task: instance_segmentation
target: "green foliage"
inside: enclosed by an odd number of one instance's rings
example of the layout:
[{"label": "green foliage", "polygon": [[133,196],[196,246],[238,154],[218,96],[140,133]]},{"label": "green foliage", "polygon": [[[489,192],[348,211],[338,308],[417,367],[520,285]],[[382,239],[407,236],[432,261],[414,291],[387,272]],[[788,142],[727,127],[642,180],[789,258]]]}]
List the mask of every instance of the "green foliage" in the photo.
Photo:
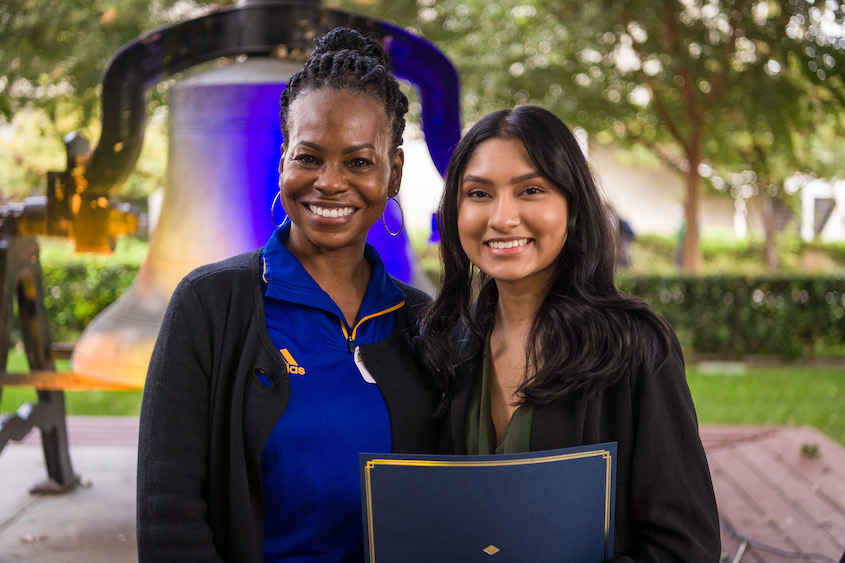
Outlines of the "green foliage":
[{"label": "green foliage", "polygon": [[5,127],[6,134],[0,136],[0,175],[3,179],[0,191],[6,200],[20,200],[24,197],[38,192],[43,193],[46,185],[46,172],[50,170],[64,170],[66,166],[66,155],[61,136],[54,125],[44,112],[30,111],[20,111],[10,125]]},{"label": "green foliage", "polygon": [[678,242],[677,238],[648,233],[637,234],[633,243],[640,249],[644,249],[649,248],[654,252],[661,255],[670,256],[677,250]]},{"label": "green foliage", "polygon": [[[702,237],[706,260],[701,275],[679,275],[675,257],[678,243],[677,238],[654,235],[638,235],[633,244],[633,267],[619,273],[617,283],[622,290],[641,297],[670,322],[688,351],[723,358],[735,358],[753,355],[770,355],[787,359],[828,356],[845,357],[845,244],[803,243],[793,236],[782,246],[786,251],[781,259],[788,268],[788,272],[775,276],[768,274],[759,247],[760,241],[744,241],[713,230]],[[416,253],[426,256],[423,267],[434,284],[439,284],[440,270],[436,246],[415,240]]]},{"label": "green foliage", "polygon": [[[0,5],[0,179],[0,195],[7,200],[18,200],[25,196],[44,192],[47,171],[65,169],[66,157],[62,141],[69,132],[78,131],[95,146],[99,136],[100,81],[108,62],[125,43],[162,25],[198,16],[211,2],[207,0],[128,0],[118,3],[100,0],[82,2],[78,0],[4,0]],[[155,110],[164,103],[162,94],[153,88],[148,109],[153,117],[136,170],[123,187],[121,195],[128,198],[145,196],[161,184],[166,146],[162,141],[163,119]]]},{"label": "green foliage", "polygon": [[99,107],[99,84],[106,65],[122,45],[142,34],[164,24],[194,17],[200,13],[200,7],[213,3],[207,0],[155,0],[125,0],[118,3],[107,0],[65,0],[58,2],[51,0],[5,0],[0,5],[0,103],[0,115],[8,120],[21,109],[36,106],[45,111],[54,121],[74,107],[76,123],[70,130],[82,128],[91,123]]},{"label": "green foliage", "polygon": [[625,291],[643,298],[674,327],[680,339],[689,349],[701,354],[712,354],[722,358],[739,358],[749,355],[773,355],[785,358],[814,357],[819,346],[837,350],[845,340],[845,278],[796,275],[791,276],[750,278],[740,275],[698,276],[637,277],[621,276],[618,280],[619,286]]},{"label": "green foliage", "polygon": [[785,235],[779,247],[784,272],[776,276],[768,274],[761,250],[762,241],[738,239],[717,231],[710,231],[702,235],[702,247],[705,260],[701,276],[679,276],[674,258],[677,246],[677,239],[655,235],[637,236],[633,246],[633,267],[620,273],[617,280],[622,289],[642,297],[671,322],[689,351],[726,358],[757,354],[771,354],[786,358],[845,355],[845,326],[842,319],[845,307],[842,298],[845,287],[845,244],[803,243],[798,237]]},{"label": "green foliage", "polygon": [[759,253],[759,248],[755,248],[755,241],[751,237],[741,238],[735,236],[732,229],[712,229],[708,234],[702,233],[701,242],[702,255],[706,259],[712,259],[722,254],[730,254],[734,259],[739,258],[746,259],[752,257],[755,253]]},{"label": "green foliage", "polygon": [[[73,127],[72,119],[60,119],[56,122],[51,121],[42,109],[26,109],[18,112],[5,128],[6,134],[0,136],[0,170],[3,180],[0,191],[7,201],[20,201],[26,196],[45,193],[47,171],[64,171],[66,167],[66,150],[63,143],[64,133]],[[167,161],[167,131],[162,112],[158,111],[147,125],[143,146],[134,170],[121,188],[119,194],[121,198],[134,199],[143,198],[162,185]],[[78,131],[89,140],[94,138],[93,131],[100,123],[95,120],[86,130]]]},{"label": "green foliage", "polygon": [[819,458],[821,455],[820,449],[818,444],[812,444],[806,443],[802,444],[801,451],[801,457],[808,459],[812,459]]},{"label": "green foliage", "polygon": [[[770,273],[764,254],[764,241],[752,234],[745,240],[720,229],[702,229],[701,243],[704,260],[700,271],[701,275],[734,274],[749,276],[762,276]],[[845,275],[845,243],[804,242],[795,233],[778,233],[777,256],[781,265],[780,272],[784,274],[805,273],[824,275]],[[678,238],[653,234],[638,234],[635,239],[632,248],[633,264],[624,272],[629,275],[675,275],[677,271],[676,256],[678,249]]]},{"label": "green foliage", "polygon": [[419,261],[420,267],[431,282],[433,287],[437,287],[440,282],[441,272],[441,263],[438,244],[430,244],[428,240],[431,233],[424,231],[417,232],[409,231],[409,238],[416,257]]},{"label": "green foliage", "polygon": [[74,254],[72,241],[43,240],[41,246],[42,274],[50,338],[55,342],[75,342],[82,331],[98,313],[117,299],[132,282],[146,255],[147,244],[135,239],[121,236],[113,255],[102,255]]},{"label": "green foliage", "polygon": [[[573,124],[618,143],[643,145],[686,174],[683,160],[694,147],[684,144],[696,138],[698,128],[707,128],[705,156],[733,158],[732,148],[752,149],[758,137],[768,147],[792,145],[791,127],[824,116],[820,109],[828,102],[839,108],[845,96],[841,74],[834,71],[845,63],[845,52],[834,30],[845,17],[841,3],[820,4],[812,1],[736,3],[658,2],[647,0],[577,2],[558,0],[505,0],[493,3],[477,0],[399,2],[383,0],[333,0],[325,3],[387,19],[427,38],[444,50],[459,68],[463,83],[465,116],[472,122],[492,109],[524,103],[542,104]],[[731,130],[733,137],[720,135]]]},{"label": "green foliage", "polygon": [[845,264],[845,241],[826,243],[822,243],[815,241],[803,244],[805,250],[812,250],[828,254],[833,261],[839,264]]},{"label": "green foliage", "polygon": [[[463,116],[470,122],[493,109],[525,103],[544,105],[573,126],[583,127],[598,142],[641,147],[688,178],[688,209],[695,209],[699,172],[712,186],[741,199],[784,197],[783,178],[799,169],[828,178],[842,173],[843,117],[845,49],[839,31],[845,18],[842,2],[693,2],[644,0],[579,2],[559,0],[504,0],[492,3],[479,0],[327,0],[324,4],[367,14],[398,24],[432,41],[456,63],[463,83]],[[159,26],[195,17],[217,5],[233,4],[235,0],[129,0],[119,3],[103,1],[8,0],[0,5],[0,140],[0,189],[5,197],[28,195],[44,186],[44,173],[63,161],[60,140],[69,131],[80,130],[96,144],[100,80],[107,63],[123,44]],[[148,138],[144,148],[155,145],[149,158],[142,154],[137,170],[124,187],[123,197],[145,196],[162,182],[162,145]],[[165,102],[154,88],[150,112]],[[34,128],[27,112],[49,123]],[[697,222],[691,211],[686,223]],[[10,131],[12,142],[3,141]]]},{"label": "green foliage", "polygon": [[[845,65],[845,47],[839,31],[845,19],[843,3],[796,0],[789,2],[721,2],[632,0],[579,2],[559,0],[459,0],[404,2],[381,0],[336,0],[327,3],[387,18],[426,37],[445,51],[459,69],[463,88],[463,112],[471,122],[493,109],[529,103],[545,106],[573,127],[582,127],[599,143],[644,148],[687,179],[686,224],[698,224],[699,174],[712,186],[737,199],[784,198],[783,181],[796,171],[810,171],[827,178],[845,173],[841,157],[845,86],[840,69]],[[689,231],[684,256],[687,268],[695,270],[697,263],[696,231]]]}]

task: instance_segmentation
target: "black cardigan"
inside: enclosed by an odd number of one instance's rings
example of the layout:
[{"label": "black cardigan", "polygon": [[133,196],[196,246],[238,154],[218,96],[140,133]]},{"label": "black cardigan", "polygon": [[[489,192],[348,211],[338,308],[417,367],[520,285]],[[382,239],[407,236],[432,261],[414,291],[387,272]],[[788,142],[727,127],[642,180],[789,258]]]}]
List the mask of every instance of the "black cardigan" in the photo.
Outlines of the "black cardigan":
[{"label": "black cardigan", "polygon": [[[267,334],[260,280],[260,249],[193,271],[179,284],[170,301],[149,366],[141,409],[137,483],[137,532],[139,561],[262,561],[264,508],[260,461],[264,443],[286,406],[290,391],[284,362]],[[387,405],[391,424],[393,452],[434,453],[437,447],[437,433],[431,416],[441,396],[417,360],[409,338],[417,331],[416,317],[430,297],[413,287],[397,282],[406,295],[406,305],[398,310],[393,334],[381,342],[361,347],[365,365],[376,380]],[[259,382],[256,374],[262,371],[273,383],[271,388]]]},{"label": "black cardigan", "polygon": [[[616,441],[618,445],[615,517],[614,561],[649,561],[717,562],[720,558],[720,533],[717,510],[708,464],[699,435],[696,414],[685,376],[682,352],[677,339],[673,338],[672,353],[659,371],[645,370],[598,397],[585,401],[572,396],[549,406],[535,406],[530,432],[530,451],[536,451]],[[456,390],[450,403],[445,444],[440,447],[446,453],[466,453],[465,434],[467,411],[475,379],[481,372],[481,358],[477,343],[471,345],[477,351],[470,360],[458,366]]]}]

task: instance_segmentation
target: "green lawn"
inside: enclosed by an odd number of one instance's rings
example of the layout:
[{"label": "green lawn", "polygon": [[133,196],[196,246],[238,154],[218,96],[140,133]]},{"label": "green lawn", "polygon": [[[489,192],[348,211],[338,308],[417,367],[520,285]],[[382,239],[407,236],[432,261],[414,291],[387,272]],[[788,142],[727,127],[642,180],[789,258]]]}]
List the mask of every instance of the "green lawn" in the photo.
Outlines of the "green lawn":
[{"label": "green lawn", "polygon": [[[136,415],[140,413],[142,391],[71,391],[65,393],[67,414],[76,415]],[[16,411],[23,403],[36,401],[36,394],[33,389],[22,387],[3,387],[0,402],[0,413]],[[22,372],[28,370],[27,362],[22,353],[10,352],[6,371],[13,372]],[[58,361],[56,366],[59,371],[69,370],[68,361]]]},{"label": "green lawn", "polygon": [[[66,407],[69,415],[126,415],[137,416],[140,412],[142,391],[67,391],[65,395]],[[6,412],[15,411],[22,403],[35,401],[36,397],[35,391],[31,389],[15,387],[7,387],[2,389],[2,399],[0,403],[0,412]]]},{"label": "green lawn", "polygon": [[743,374],[704,374],[691,367],[687,371],[688,380],[701,424],[736,424],[811,425],[845,446],[845,369],[788,366],[773,368],[750,368]]},{"label": "green lawn", "polygon": [[[701,373],[691,365],[686,372],[701,424],[798,425],[811,425],[845,446],[845,369],[817,368],[794,366],[771,368],[750,367],[743,374],[717,374]],[[69,415],[138,415],[140,410],[141,391],[78,391],[65,393]],[[22,403],[36,399],[34,391],[25,388],[9,387],[3,389],[0,412],[15,411]],[[26,370],[26,362],[17,354],[11,354],[8,371]]]}]

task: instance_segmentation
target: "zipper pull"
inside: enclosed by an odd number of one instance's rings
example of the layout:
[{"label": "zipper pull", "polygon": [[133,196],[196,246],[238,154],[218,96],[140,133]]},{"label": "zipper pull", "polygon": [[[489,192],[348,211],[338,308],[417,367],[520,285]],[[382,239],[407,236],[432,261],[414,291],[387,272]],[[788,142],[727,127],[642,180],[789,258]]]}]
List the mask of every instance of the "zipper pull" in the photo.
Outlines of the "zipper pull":
[{"label": "zipper pull", "polygon": [[340,321],[341,326],[344,336],[346,336],[348,343],[348,348],[350,354],[354,353],[355,346],[354,345],[354,329],[350,328],[348,330],[344,319],[341,318]]}]

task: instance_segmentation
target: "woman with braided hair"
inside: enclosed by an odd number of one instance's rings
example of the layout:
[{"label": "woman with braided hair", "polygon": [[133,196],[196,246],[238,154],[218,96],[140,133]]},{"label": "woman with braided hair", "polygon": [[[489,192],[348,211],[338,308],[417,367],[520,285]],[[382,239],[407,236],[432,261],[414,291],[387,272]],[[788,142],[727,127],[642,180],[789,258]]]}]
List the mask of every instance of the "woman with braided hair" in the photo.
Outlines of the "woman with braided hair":
[{"label": "woman with braided hair", "polygon": [[429,300],[425,294],[390,277],[375,249],[366,243],[367,233],[399,190],[404,158],[400,147],[408,103],[389,69],[389,59],[382,47],[350,29],[338,28],[321,39],[300,72],[291,78],[281,98],[282,155],[279,166],[279,203],[288,217],[262,249],[192,271],[172,296],[151,361],[142,404],[138,468],[138,545],[140,561],[201,560],[274,561],[363,561],[358,452],[434,452],[438,444],[432,414],[439,398],[411,347],[418,312]]}]

